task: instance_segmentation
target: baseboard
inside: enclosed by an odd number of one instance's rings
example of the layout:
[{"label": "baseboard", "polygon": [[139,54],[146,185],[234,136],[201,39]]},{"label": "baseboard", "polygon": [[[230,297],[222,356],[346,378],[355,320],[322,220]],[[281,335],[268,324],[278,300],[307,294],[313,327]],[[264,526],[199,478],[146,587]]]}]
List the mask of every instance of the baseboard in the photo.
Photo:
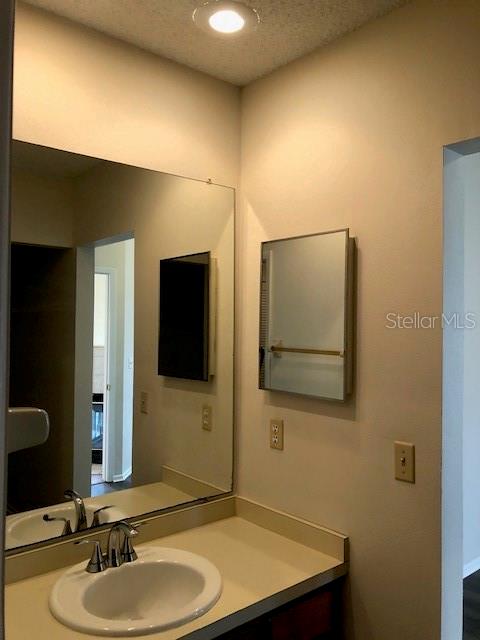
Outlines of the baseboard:
[{"label": "baseboard", "polygon": [[120,482],[124,481],[129,477],[130,477],[132,473],[132,469],[130,466],[124,473],[120,474],[114,474],[113,477],[113,482]]},{"label": "baseboard", "polygon": [[478,557],[463,566],[463,578],[465,578],[476,572],[476,571],[480,570],[480,557]]}]

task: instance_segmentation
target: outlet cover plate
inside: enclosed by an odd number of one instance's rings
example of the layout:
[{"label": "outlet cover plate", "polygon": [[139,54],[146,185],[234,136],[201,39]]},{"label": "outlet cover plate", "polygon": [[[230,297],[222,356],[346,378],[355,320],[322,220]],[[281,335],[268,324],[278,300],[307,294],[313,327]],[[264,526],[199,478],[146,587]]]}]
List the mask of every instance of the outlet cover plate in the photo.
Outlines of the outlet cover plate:
[{"label": "outlet cover plate", "polygon": [[212,406],[206,404],[202,406],[202,429],[206,430],[207,431],[211,431],[212,429]]},{"label": "outlet cover plate", "polygon": [[278,450],[284,450],[284,424],[283,420],[279,419],[270,419],[270,448]]}]

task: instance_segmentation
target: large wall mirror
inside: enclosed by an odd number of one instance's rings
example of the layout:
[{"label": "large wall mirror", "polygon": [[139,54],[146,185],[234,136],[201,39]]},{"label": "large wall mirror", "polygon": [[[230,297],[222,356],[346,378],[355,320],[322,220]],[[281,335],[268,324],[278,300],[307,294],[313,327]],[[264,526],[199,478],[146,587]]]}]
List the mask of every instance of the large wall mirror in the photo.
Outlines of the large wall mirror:
[{"label": "large wall mirror", "polygon": [[286,392],[337,401],[345,401],[352,391],[353,379],[354,279],[355,243],[346,229],[337,231],[266,242],[262,244],[261,258],[259,384],[261,389]]},{"label": "large wall mirror", "polygon": [[37,543],[108,522],[168,508],[231,491],[233,449],[234,248],[234,191],[224,187],[14,140],[12,154],[10,405],[8,428],[8,510],[6,528],[6,549]]}]

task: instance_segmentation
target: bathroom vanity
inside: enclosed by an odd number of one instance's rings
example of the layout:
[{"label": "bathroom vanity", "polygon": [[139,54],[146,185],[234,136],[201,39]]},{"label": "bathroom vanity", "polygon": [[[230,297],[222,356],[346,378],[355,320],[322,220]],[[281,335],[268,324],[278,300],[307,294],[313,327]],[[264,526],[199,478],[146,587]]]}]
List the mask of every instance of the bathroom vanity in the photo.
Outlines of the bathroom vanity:
[{"label": "bathroom vanity", "polygon": [[[348,539],[343,535],[240,498],[229,497],[206,505],[194,506],[153,519],[141,529],[139,551],[144,547],[167,547],[198,554],[213,563],[220,573],[223,585],[220,599],[207,613],[181,626],[147,636],[157,640],[222,638],[226,640],[270,640],[335,638],[340,618],[342,579],[348,569]],[[92,640],[99,636],[79,633],[59,623],[49,612],[49,595],[57,580],[65,574],[66,567],[82,559],[86,562],[90,550],[61,542],[47,559],[41,552],[32,552],[27,562],[25,555],[11,556],[7,562],[7,575],[11,582],[6,588],[6,627],[8,640],[19,640],[34,636],[40,640]],[[41,571],[53,561],[66,563],[64,567],[27,578],[28,572]]]}]

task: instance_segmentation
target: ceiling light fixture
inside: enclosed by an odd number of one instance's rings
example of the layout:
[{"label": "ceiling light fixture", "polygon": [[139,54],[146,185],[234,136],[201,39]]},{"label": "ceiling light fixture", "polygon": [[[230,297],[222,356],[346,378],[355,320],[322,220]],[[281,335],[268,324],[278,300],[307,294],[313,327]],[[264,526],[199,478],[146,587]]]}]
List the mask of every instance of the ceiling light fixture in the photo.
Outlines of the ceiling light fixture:
[{"label": "ceiling light fixture", "polygon": [[234,33],[244,28],[245,24],[244,18],[238,13],[232,10],[221,10],[212,14],[209,19],[209,23],[212,29],[221,33]]},{"label": "ceiling light fixture", "polygon": [[229,37],[255,30],[260,22],[259,16],[256,10],[251,8],[240,2],[232,0],[210,0],[210,1],[198,7],[193,13],[193,20],[198,27],[210,33],[214,31],[216,35]]}]

